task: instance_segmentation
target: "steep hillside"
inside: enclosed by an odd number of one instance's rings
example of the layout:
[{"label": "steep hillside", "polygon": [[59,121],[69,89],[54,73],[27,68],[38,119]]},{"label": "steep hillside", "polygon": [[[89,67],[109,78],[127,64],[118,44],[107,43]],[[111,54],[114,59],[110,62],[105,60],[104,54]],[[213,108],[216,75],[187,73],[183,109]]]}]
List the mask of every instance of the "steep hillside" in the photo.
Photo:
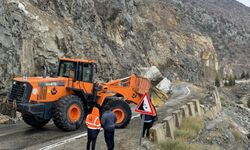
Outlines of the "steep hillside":
[{"label": "steep hillside", "polygon": [[138,72],[141,68],[153,65],[159,66],[166,76],[172,80],[179,79],[194,82],[200,84],[205,80],[213,81],[218,66],[217,55],[210,37],[194,30],[183,30],[186,23],[182,20],[180,13],[177,7],[168,4],[167,1],[155,0],[153,4],[151,0],[123,0],[119,1],[99,0],[74,0],[70,1],[62,0],[21,0],[17,1],[9,0],[2,0],[0,3],[0,50],[1,54],[0,58],[0,87],[1,93],[5,93],[10,84],[12,77],[14,76],[26,74],[30,75],[41,74],[43,65],[54,65],[59,57],[70,57],[75,58],[96,59],[99,67],[99,72],[96,78],[101,79],[123,77],[133,72]]},{"label": "steep hillside", "polygon": [[191,3],[194,7],[198,8],[202,8],[204,9],[210,14],[214,16],[219,18],[222,17],[238,26],[239,27],[243,27],[248,31],[250,31],[250,8],[242,4],[235,0],[184,0],[185,3]]},{"label": "steep hillside", "polygon": [[180,19],[183,22],[185,30],[196,31],[211,37],[215,48],[218,53],[219,59],[221,62],[222,69],[228,73],[232,70],[236,74],[241,73],[243,69],[248,71],[250,68],[250,42],[249,44],[250,36],[250,8],[243,5],[235,0],[178,0],[172,5],[176,6],[179,11]]}]

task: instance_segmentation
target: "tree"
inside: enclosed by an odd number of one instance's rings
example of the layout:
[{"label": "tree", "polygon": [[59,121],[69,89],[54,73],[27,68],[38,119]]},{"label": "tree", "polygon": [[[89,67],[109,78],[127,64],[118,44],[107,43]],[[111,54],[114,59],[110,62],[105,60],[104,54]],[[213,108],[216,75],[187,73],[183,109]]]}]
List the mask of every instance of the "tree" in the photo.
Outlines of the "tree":
[{"label": "tree", "polygon": [[224,85],[225,86],[230,86],[228,84],[228,80],[225,80]]},{"label": "tree", "polygon": [[234,75],[234,79],[237,80],[238,79],[237,75]]},{"label": "tree", "polygon": [[247,72],[245,76],[245,79],[249,79],[250,77],[249,73]]},{"label": "tree", "polygon": [[231,76],[230,75],[229,80],[228,86],[232,86],[235,85],[235,79]]},{"label": "tree", "polygon": [[248,99],[247,105],[250,109],[250,96]]},{"label": "tree", "polygon": [[235,77],[231,77],[233,78],[232,85],[232,86],[236,84],[236,80],[235,82],[236,78]]},{"label": "tree", "polygon": [[245,71],[243,71],[240,77],[240,79],[244,79],[245,77]]},{"label": "tree", "polygon": [[215,79],[215,86],[220,87],[220,81],[218,75],[217,75]]},{"label": "tree", "polygon": [[232,86],[233,82],[233,80],[231,76],[229,77],[229,81],[228,85],[231,86]]}]

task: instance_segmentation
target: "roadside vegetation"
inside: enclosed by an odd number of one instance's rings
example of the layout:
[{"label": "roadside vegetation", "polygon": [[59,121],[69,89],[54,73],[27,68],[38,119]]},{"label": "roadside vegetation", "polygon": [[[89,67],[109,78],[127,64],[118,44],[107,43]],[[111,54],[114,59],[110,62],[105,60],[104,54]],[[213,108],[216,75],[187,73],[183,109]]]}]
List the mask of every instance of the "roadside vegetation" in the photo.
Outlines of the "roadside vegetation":
[{"label": "roadside vegetation", "polygon": [[230,75],[230,76],[225,78],[224,81],[224,86],[233,86],[237,83],[234,81],[238,78],[235,76]]},{"label": "roadside vegetation", "polygon": [[195,145],[185,143],[185,141],[182,141],[178,139],[174,140],[167,140],[166,142],[162,143],[160,149],[163,150],[198,150],[195,146]]},{"label": "roadside vegetation", "polygon": [[247,103],[248,108],[250,108],[250,98],[249,96]]},{"label": "roadside vegetation", "polygon": [[182,124],[180,128],[175,130],[174,135],[175,133],[175,139],[173,140],[166,140],[165,142],[161,143],[160,148],[162,150],[198,150],[196,144],[188,144],[188,140],[189,141],[195,138],[199,133],[199,132],[203,127],[203,120],[200,118],[184,118]]},{"label": "roadside vegetation", "polygon": [[250,76],[248,72],[243,71],[240,77],[240,79],[246,79],[246,80],[250,78]]},{"label": "roadside vegetation", "polygon": [[242,140],[243,137],[241,133],[240,132],[232,122],[229,122],[229,129],[233,135],[236,141]]},{"label": "roadside vegetation", "polygon": [[218,76],[218,74],[215,79],[215,86],[220,87],[220,80]]},{"label": "roadside vegetation", "polygon": [[242,140],[243,136],[241,135],[240,131],[239,131],[236,129],[230,129],[230,130],[234,137],[236,141],[238,141]]},{"label": "roadside vegetation", "polygon": [[203,126],[203,122],[201,118],[184,118],[180,129],[176,129],[175,132],[175,137],[178,139],[189,140],[195,138],[198,134],[200,130]]},{"label": "roadside vegetation", "polygon": [[225,97],[222,95],[220,95],[221,104],[224,108],[226,106]]},{"label": "roadside vegetation", "polygon": [[[228,75],[223,78],[224,84],[224,86],[234,86],[236,84],[235,80],[246,80],[250,79],[250,77],[249,72],[242,71],[241,75],[237,77],[236,75],[229,75],[228,77]],[[215,79],[215,86],[220,87],[220,77],[219,79],[218,74]]]}]

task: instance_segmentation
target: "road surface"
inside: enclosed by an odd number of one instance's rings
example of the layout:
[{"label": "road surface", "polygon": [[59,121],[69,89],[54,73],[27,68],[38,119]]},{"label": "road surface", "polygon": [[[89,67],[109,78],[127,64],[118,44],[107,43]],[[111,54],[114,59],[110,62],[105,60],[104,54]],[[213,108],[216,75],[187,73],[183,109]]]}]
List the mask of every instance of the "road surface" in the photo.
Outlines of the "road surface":
[{"label": "road surface", "polygon": [[[85,147],[84,143],[78,141],[87,141],[83,139],[86,138],[86,127],[84,124],[78,131],[68,132],[64,132],[55,127],[52,121],[47,124],[43,129],[38,130],[28,126],[22,120],[16,124],[8,125],[0,125],[0,149],[39,149],[43,150],[54,149],[74,149],[74,147],[79,150],[79,147],[84,146]],[[168,100],[163,109],[167,109],[171,112],[171,108],[178,107],[184,102],[191,92],[191,84],[185,83],[181,83],[174,85],[172,89],[173,93],[172,98]],[[133,112],[133,118],[129,126],[125,129],[121,129],[117,131],[117,133],[122,132],[120,133],[126,132],[129,136],[134,137],[128,133],[132,130],[135,130],[134,126],[139,126],[138,121],[139,123],[139,115]],[[132,106],[132,110],[134,110],[135,106]],[[125,138],[121,136],[120,139]],[[74,145],[78,145],[78,148],[76,147]]]}]

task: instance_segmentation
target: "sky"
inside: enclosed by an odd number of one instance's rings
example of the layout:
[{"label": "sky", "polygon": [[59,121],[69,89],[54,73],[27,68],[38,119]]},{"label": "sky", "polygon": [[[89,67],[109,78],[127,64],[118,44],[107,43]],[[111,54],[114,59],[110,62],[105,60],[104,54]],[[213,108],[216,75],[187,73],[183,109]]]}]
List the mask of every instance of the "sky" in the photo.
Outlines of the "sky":
[{"label": "sky", "polygon": [[250,0],[236,0],[238,1],[249,7],[250,7]]}]

